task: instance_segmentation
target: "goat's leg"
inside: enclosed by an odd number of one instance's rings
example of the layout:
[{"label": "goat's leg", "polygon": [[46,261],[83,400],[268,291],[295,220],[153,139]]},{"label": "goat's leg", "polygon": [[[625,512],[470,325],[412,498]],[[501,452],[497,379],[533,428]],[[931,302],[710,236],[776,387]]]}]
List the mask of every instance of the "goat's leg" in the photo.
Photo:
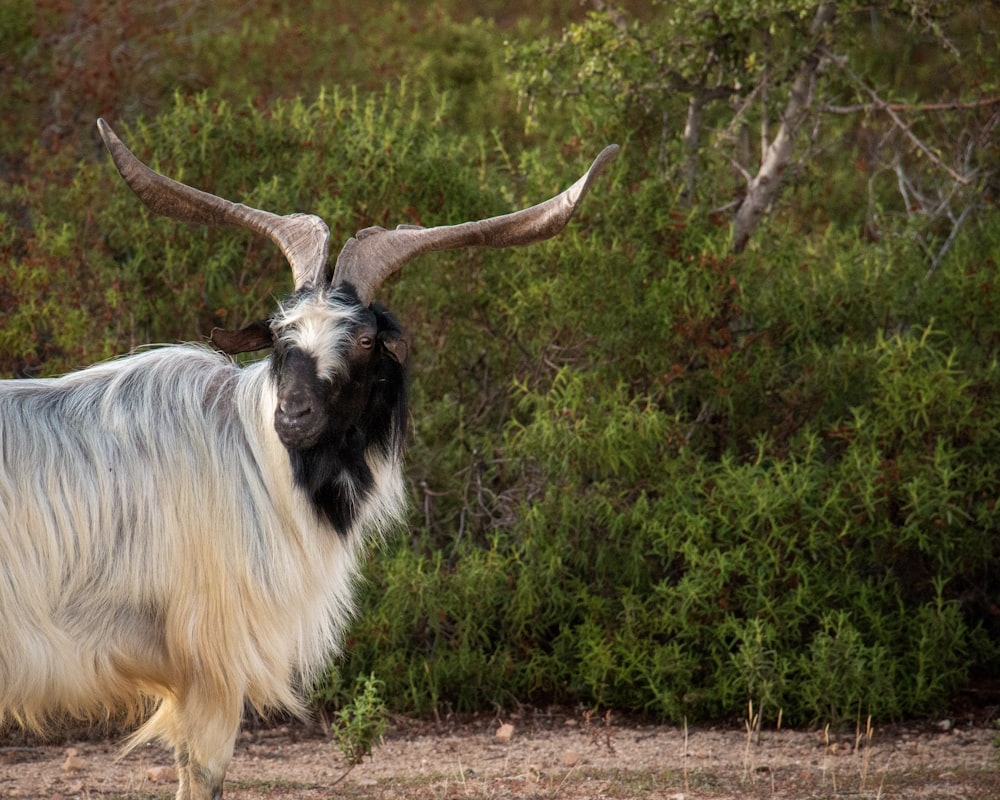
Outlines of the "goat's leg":
[{"label": "goat's leg", "polygon": [[217,756],[204,762],[192,757],[184,746],[177,748],[176,762],[179,784],[175,800],[221,800],[223,791],[223,783],[227,767],[231,758],[231,748],[227,751],[230,755],[223,757]]},{"label": "goat's leg", "polygon": [[176,796],[176,800],[190,800],[189,756],[186,746],[178,745],[175,749],[175,764],[178,776],[179,784],[178,790]]},{"label": "goat's leg", "polygon": [[221,767],[216,766],[210,767],[193,760],[188,767],[188,797],[184,800],[222,800],[223,784],[227,764]]},{"label": "goat's leg", "polygon": [[205,713],[206,705],[195,704],[185,709],[183,726],[184,738],[176,748],[179,787],[176,800],[221,800],[225,775],[233,754],[241,714],[220,712],[217,707],[214,713]]}]

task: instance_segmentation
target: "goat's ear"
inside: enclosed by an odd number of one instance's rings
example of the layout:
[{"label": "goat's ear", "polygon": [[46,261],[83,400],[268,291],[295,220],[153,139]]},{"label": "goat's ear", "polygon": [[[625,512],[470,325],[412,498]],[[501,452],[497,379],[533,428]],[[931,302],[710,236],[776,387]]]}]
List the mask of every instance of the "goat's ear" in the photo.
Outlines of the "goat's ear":
[{"label": "goat's ear", "polygon": [[401,336],[390,336],[384,335],[380,337],[384,348],[395,361],[401,365],[405,365],[406,360],[408,356],[408,344],[405,338]]},{"label": "goat's ear", "polygon": [[265,321],[256,321],[238,330],[229,330],[218,328],[213,329],[210,338],[212,343],[217,349],[230,355],[264,349],[273,346],[273,337],[269,323]]}]

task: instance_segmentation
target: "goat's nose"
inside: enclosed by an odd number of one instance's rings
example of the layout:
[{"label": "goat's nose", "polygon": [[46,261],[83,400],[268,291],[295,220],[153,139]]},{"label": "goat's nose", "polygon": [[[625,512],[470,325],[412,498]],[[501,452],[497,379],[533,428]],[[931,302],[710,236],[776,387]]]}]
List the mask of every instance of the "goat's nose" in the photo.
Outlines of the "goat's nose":
[{"label": "goat's nose", "polygon": [[300,420],[313,414],[313,405],[310,398],[301,394],[293,394],[279,399],[279,411],[287,420]]}]

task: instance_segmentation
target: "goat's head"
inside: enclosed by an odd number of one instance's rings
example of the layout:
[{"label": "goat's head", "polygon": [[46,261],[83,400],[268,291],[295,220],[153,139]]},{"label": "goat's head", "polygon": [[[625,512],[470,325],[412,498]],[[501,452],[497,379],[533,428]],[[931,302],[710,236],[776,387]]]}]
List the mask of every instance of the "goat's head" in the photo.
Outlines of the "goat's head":
[{"label": "goat's head", "polygon": [[502,247],[527,244],[550,238],[565,227],[594,178],[617,153],[615,144],[604,149],[585,175],[564,192],[533,207],[502,216],[433,228],[401,226],[394,230],[372,227],[360,231],[345,244],[332,271],[327,264],[329,229],[319,217],[306,214],[276,215],[217,197],[159,175],[136,158],[102,119],[97,127],[122,177],[148,208],[157,213],[193,223],[239,226],[267,235],[278,245],[292,268],[295,292],[269,321],[253,323],[239,331],[213,331],[212,341],[229,354],[274,346],[273,367],[278,396],[274,424],[278,436],[290,451],[307,451],[321,444],[334,446],[360,428],[366,432],[367,444],[382,445],[389,432],[380,430],[391,398],[378,394],[394,391],[383,385],[400,386],[407,347],[399,327],[386,311],[371,301],[383,281],[416,256],[431,251],[471,246]]},{"label": "goat's head", "polygon": [[377,304],[365,308],[351,286],[346,284],[339,287],[309,288],[299,290],[279,310],[270,322],[269,331],[274,347],[272,367],[277,388],[277,403],[274,421],[276,431],[283,444],[291,450],[312,448],[321,442],[336,444],[352,430],[359,427],[367,433],[366,439],[378,438],[380,411],[393,404],[376,402],[387,388],[401,386],[408,347],[400,327],[386,310]]}]

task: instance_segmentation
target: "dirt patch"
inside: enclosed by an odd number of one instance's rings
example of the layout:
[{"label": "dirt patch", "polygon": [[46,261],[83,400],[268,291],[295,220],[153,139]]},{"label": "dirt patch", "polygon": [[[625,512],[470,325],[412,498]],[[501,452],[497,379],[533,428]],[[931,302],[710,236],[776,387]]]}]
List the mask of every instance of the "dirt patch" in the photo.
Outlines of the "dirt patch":
[{"label": "dirt patch", "polygon": [[[1000,750],[996,745],[997,729],[987,722],[898,726],[835,735],[818,731],[763,731],[756,740],[737,725],[693,728],[639,724],[561,714],[532,714],[504,718],[514,729],[507,742],[496,736],[501,721],[484,717],[431,724],[398,719],[371,759],[347,773],[343,758],[320,724],[293,724],[242,733],[226,785],[226,800],[326,800],[331,797],[424,800],[447,798],[609,798],[654,798],[668,800],[731,800],[735,798],[875,798],[1000,800]],[[175,792],[169,752],[155,747],[144,748],[120,761],[116,760],[118,743],[111,739],[83,739],[43,745],[16,734],[0,740],[0,796],[49,800],[168,800]]]}]

